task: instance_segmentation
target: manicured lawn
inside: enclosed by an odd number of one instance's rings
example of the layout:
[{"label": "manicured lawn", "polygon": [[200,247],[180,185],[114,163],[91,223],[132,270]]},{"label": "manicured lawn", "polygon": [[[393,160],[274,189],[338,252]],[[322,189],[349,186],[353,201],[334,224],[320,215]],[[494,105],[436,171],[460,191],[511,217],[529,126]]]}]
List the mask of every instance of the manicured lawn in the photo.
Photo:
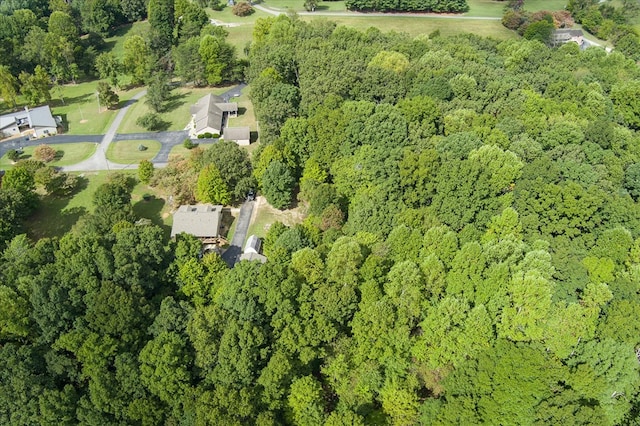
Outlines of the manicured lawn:
[{"label": "manicured lawn", "polygon": [[[138,163],[143,160],[151,160],[160,151],[161,147],[160,142],[153,140],[132,140],[128,141],[124,140],[111,143],[108,148],[106,154],[107,159],[116,163],[125,164],[131,164]],[[143,151],[138,150],[140,145],[144,145],[147,149]]]},{"label": "manicured lawn", "polygon": [[[90,172],[78,173],[82,181],[81,189],[71,197],[61,197],[43,196],[38,211],[28,219],[26,224],[29,236],[35,239],[47,237],[60,237],[69,231],[82,215],[93,212],[94,208],[92,202],[93,193],[102,184],[108,181],[109,174],[114,172],[101,171],[99,172]],[[138,182],[132,192],[132,203],[134,212],[138,217],[150,219],[153,223],[162,227],[167,237],[169,236],[172,217],[169,213],[170,210],[165,201],[157,190],[142,184]],[[137,176],[136,171],[120,171],[116,173],[123,173]],[[148,202],[142,198],[145,194],[151,195]]]},{"label": "manicured lawn", "polygon": [[[50,103],[53,115],[60,115],[68,129],[65,133],[74,135],[83,134],[104,134],[117,113],[117,110],[107,110],[104,108],[98,109],[98,104],[96,96],[96,92],[98,80],[88,82],[64,85],[60,94],[53,91],[52,95],[54,99]],[[121,105],[142,89],[137,88],[132,90],[122,91],[116,92],[119,96]]]},{"label": "manicured lawn", "polygon": [[[47,164],[54,166],[66,166],[78,163],[90,157],[96,150],[96,143],[85,142],[87,143],[59,144],[55,144],[49,145],[57,151],[56,160]],[[0,169],[8,169],[13,167],[12,163],[5,154],[0,160]],[[24,147],[24,153],[21,158],[24,159],[31,158],[36,147]]]},{"label": "manicured lawn", "polygon": [[248,229],[247,234],[247,238],[251,235],[255,235],[261,238],[264,238],[270,226],[277,221],[281,220],[277,214],[269,208],[264,208],[266,207],[257,205],[253,207],[259,209],[255,215],[255,220],[251,224]]},{"label": "manicured lawn", "polygon": [[[366,17],[331,17],[330,19],[341,25],[349,26],[361,30],[365,30],[370,27],[376,27],[385,32],[392,31],[406,33],[413,37],[422,34],[428,34],[439,29],[441,35],[446,36],[464,33],[473,33],[481,36],[492,37],[498,39],[507,39],[516,38],[517,34],[502,26],[500,20],[473,20],[450,18],[452,19],[426,18],[400,17],[378,17],[372,16]],[[307,16],[302,19],[309,19]]]},{"label": "manicured lawn", "polygon": [[[228,87],[203,88],[193,88],[184,87],[174,89],[171,94],[171,98],[167,103],[166,111],[160,114],[161,119],[167,124],[163,130],[183,130],[187,125],[191,119],[190,107],[200,98],[208,93],[221,94],[228,90]],[[127,114],[118,130],[118,133],[129,133],[146,132],[147,130],[136,124],[138,118],[151,111],[149,106],[145,104],[145,96],[135,103],[128,109]]]}]

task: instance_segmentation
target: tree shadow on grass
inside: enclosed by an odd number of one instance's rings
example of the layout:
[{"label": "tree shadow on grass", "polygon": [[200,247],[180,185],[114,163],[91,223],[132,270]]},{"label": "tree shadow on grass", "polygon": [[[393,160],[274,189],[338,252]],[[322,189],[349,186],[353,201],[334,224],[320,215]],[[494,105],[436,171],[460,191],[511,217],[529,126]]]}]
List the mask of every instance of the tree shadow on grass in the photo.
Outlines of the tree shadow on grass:
[{"label": "tree shadow on grass", "polygon": [[[60,99],[52,99],[50,103],[49,102],[50,107],[54,108],[55,107],[66,106],[74,104],[78,104],[85,103],[90,97],[95,99],[95,95],[92,93],[86,93],[81,95],[72,97],[64,97],[64,102]],[[82,108],[82,105],[77,107]]]},{"label": "tree shadow on grass", "polygon": [[186,93],[174,93],[166,100],[164,107],[162,111],[169,112],[185,104],[185,99],[187,95]]},{"label": "tree shadow on grass", "polygon": [[40,206],[29,219],[26,224],[29,234],[37,239],[42,238],[62,237],[64,234],[68,233],[81,217],[85,215],[87,211],[85,207],[79,207],[66,208],[69,202],[70,197],[42,196]]},{"label": "tree shadow on grass", "polygon": [[162,210],[165,204],[165,200],[161,198],[157,198],[152,195],[145,195],[142,199],[134,204],[133,207],[134,214],[138,217],[148,219],[155,225],[160,226],[167,237],[170,235],[171,228],[167,225],[164,222],[161,215]]}]

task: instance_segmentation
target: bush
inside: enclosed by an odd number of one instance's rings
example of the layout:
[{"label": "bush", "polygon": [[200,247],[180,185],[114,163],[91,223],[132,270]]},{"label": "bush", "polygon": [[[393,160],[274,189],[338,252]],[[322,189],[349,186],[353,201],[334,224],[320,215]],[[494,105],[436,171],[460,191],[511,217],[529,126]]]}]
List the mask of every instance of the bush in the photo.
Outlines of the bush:
[{"label": "bush", "polygon": [[10,149],[12,150],[7,151],[6,155],[8,159],[9,159],[13,162],[14,162],[18,161],[21,155],[21,153],[14,149]]},{"label": "bush", "polygon": [[152,112],[150,112],[140,117],[136,120],[136,124],[143,127],[148,130],[153,131],[160,130],[164,124],[159,115]]},{"label": "bush", "polygon": [[45,144],[42,144],[35,148],[34,153],[34,157],[38,160],[42,161],[46,163],[50,162],[54,160],[56,156],[56,150],[50,146]]},{"label": "bush", "polygon": [[253,13],[254,11],[253,7],[246,2],[242,1],[233,6],[232,11],[233,14],[240,17],[247,16]]},{"label": "bush", "polygon": [[138,172],[138,177],[140,181],[145,184],[148,184],[153,176],[154,170],[154,165],[148,160],[143,160],[139,163]]},{"label": "bush", "polygon": [[194,144],[190,138],[186,138],[183,143],[184,148],[190,150],[197,146],[198,145]]}]

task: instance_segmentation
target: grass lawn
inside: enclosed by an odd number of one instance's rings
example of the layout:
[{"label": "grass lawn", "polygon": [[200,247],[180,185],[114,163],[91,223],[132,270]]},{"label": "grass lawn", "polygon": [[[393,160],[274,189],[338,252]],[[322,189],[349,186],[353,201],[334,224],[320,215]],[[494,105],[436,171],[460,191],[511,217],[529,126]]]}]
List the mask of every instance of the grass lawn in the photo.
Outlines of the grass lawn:
[{"label": "grass lawn", "polygon": [[117,57],[117,58],[122,59],[124,55],[124,43],[127,37],[130,37],[134,35],[139,35],[145,38],[150,28],[148,21],[143,21],[141,22],[137,22],[130,24],[123,25],[116,29],[113,36],[104,39],[107,46],[106,45],[105,51],[109,51]]},{"label": "grass lawn", "polygon": [[[441,35],[446,36],[464,33],[472,33],[486,37],[492,37],[498,39],[510,39],[518,37],[516,33],[505,28],[499,20],[479,20],[424,18],[421,19],[409,17],[360,17],[356,16],[352,17],[331,17],[330,19],[341,25],[349,26],[361,30],[365,30],[370,27],[378,27],[382,32],[394,31],[415,36],[422,34],[428,34],[439,29]],[[309,19],[307,16],[303,19]]]},{"label": "grass lawn", "polygon": [[[150,160],[161,150],[161,143],[154,140],[124,140],[111,143],[108,148],[106,154],[107,159],[116,163],[125,164],[131,164],[138,163],[143,160]],[[142,144],[148,148],[142,152],[137,148]]]},{"label": "grass lawn", "polygon": [[[107,110],[103,108],[98,112],[98,104],[96,96],[96,92],[98,80],[88,82],[64,85],[59,93],[55,90],[51,93],[54,98],[50,103],[53,115],[60,115],[68,129],[65,133],[74,135],[83,134],[104,134],[111,122],[117,114],[117,110]],[[121,105],[128,100],[138,92],[140,88],[117,92]]]},{"label": "grass lawn", "polygon": [[[78,163],[90,157],[96,150],[96,143],[85,142],[87,143],[57,144],[49,145],[57,151],[56,159],[47,165],[56,166],[66,166]],[[13,167],[12,163],[5,154],[0,160],[0,169],[8,169]],[[36,147],[24,147],[24,154],[20,157],[23,159],[31,158]]]},{"label": "grass lawn", "polygon": [[[167,124],[163,130],[183,130],[187,125],[191,119],[190,107],[200,98],[208,93],[221,94],[228,90],[228,87],[201,88],[195,88],[181,87],[173,90],[170,98],[166,105],[166,111],[160,114],[161,119]],[[145,96],[128,109],[127,114],[118,130],[118,133],[128,133],[147,132],[147,130],[136,124],[138,118],[151,111],[150,107],[145,104]]]},{"label": "grass lawn", "polygon": [[[60,237],[69,232],[82,215],[93,212],[92,196],[96,189],[102,184],[108,181],[109,175],[114,172],[101,171],[99,172],[91,172],[77,173],[81,178],[82,185],[77,193],[70,197],[61,197],[43,196],[38,211],[27,220],[26,226],[30,237],[34,239],[49,237]],[[169,213],[169,208],[157,190],[142,184],[138,182],[132,192],[132,203],[134,212],[138,217],[150,219],[155,224],[162,227],[167,238],[170,234],[172,217]],[[116,172],[136,176],[136,171],[120,171]],[[142,198],[145,194],[151,195],[148,202]]]}]

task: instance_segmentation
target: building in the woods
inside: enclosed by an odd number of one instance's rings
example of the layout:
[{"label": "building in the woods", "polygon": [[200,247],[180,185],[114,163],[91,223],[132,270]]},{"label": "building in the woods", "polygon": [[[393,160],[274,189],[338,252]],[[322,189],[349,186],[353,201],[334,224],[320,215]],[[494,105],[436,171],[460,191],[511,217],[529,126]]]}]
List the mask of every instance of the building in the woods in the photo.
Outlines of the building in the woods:
[{"label": "building in the woods", "polygon": [[27,107],[23,110],[0,116],[0,138],[9,137],[19,135],[29,135],[36,138],[57,134],[58,130],[62,123],[62,120],[60,116],[54,118],[48,105],[46,105],[30,109]]},{"label": "building in the woods", "polygon": [[261,245],[261,241],[256,235],[251,235],[247,240],[245,246],[244,253],[240,256],[240,260],[254,261],[255,260],[265,263],[268,259],[260,253]]},{"label": "building in the woods", "polygon": [[571,42],[576,42],[581,49],[586,48],[584,40],[584,35],[582,30],[574,29],[557,29],[552,32],[551,37],[551,44],[554,46],[559,46]]},{"label": "building in the woods", "polygon": [[203,244],[212,244],[219,243],[221,239],[220,231],[222,220],[222,205],[201,204],[196,205],[181,205],[174,214],[171,235],[172,239],[181,233],[190,234],[202,240]]}]

